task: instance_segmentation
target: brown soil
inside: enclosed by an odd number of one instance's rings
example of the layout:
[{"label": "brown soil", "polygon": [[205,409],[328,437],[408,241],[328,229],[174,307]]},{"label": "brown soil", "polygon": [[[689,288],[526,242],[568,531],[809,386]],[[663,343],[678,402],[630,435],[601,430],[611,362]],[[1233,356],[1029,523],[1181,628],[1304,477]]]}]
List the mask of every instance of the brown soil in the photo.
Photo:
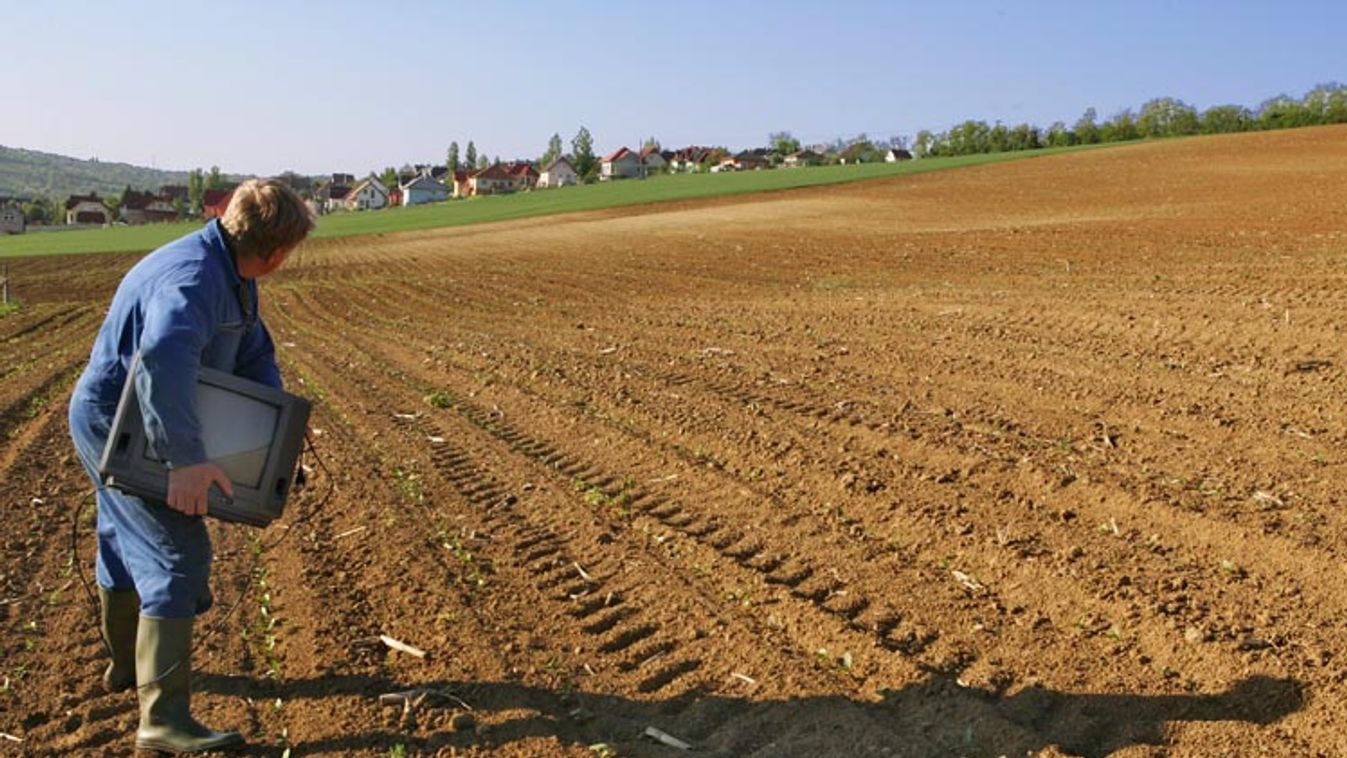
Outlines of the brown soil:
[{"label": "brown soil", "polygon": [[[291,388],[315,398],[319,448],[329,468],[268,532],[217,527],[217,633],[197,656],[200,716],[245,730],[261,755],[575,755],[680,755],[641,735],[653,726],[716,756],[1339,755],[1347,751],[1343,482],[1347,421],[1336,403],[1346,384],[1343,185],[1347,180],[1347,128],[1318,129],[1148,144],[858,185],[667,208],[310,244],[262,288]],[[0,323],[0,500],[8,526],[0,543],[0,621],[4,626],[0,727],[31,754],[129,754],[134,698],[100,692],[103,652],[69,555],[72,516],[89,494],[66,441],[63,400],[112,288],[133,257],[22,260],[10,268],[28,307]],[[410,714],[378,705],[378,694],[421,687],[438,690]],[[384,648],[382,634],[428,650],[424,660]],[[264,555],[249,584],[254,546],[291,535]],[[93,540],[86,508],[79,562],[89,564]],[[320,513],[306,518],[330,484],[337,492]],[[246,588],[239,611],[222,612]]]}]

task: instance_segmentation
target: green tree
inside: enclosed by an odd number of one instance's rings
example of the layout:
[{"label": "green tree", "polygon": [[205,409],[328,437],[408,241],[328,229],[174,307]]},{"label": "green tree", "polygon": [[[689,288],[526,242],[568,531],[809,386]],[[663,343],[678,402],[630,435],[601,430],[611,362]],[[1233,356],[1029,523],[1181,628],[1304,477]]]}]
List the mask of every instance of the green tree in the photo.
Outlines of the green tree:
[{"label": "green tree", "polygon": [[1302,103],[1287,95],[1283,94],[1264,101],[1260,106],[1258,111],[1257,122],[1261,129],[1281,129],[1308,125],[1312,121],[1309,117],[1309,112]]},{"label": "green tree", "polygon": [[393,188],[399,186],[399,175],[397,170],[393,167],[389,166],[384,169],[379,178],[381,183],[387,188]]},{"label": "green tree", "polygon": [[592,136],[586,127],[581,126],[575,137],[571,140],[572,152],[575,162],[575,169],[580,176],[587,179],[597,171],[597,160],[593,150],[593,141]]},{"label": "green tree", "polygon": [[469,140],[466,148],[465,155],[466,165],[470,170],[478,166],[478,155],[476,147],[473,141]]},{"label": "green tree", "polygon": [[481,154],[483,155],[478,156],[477,167],[480,169],[486,168],[491,164],[488,158],[485,154]]},{"label": "green tree", "polygon": [[195,168],[190,171],[188,175],[188,199],[189,209],[191,213],[195,214],[200,212],[202,207],[202,202],[205,186],[205,175],[201,168]]},{"label": "green tree", "polygon": [[1089,107],[1075,125],[1074,130],[1077,143],[1085,145],[1096,144],[1101,141],[1100,129],[1097,123],[1097,113],[1095,108]]},{"label": "green tree", "polygon": [[212,166],[209,171],[206,177],[205,190],[217,190],[225,188],[226,182],[218,166]]},{"label": "green tree", "polygon": [[1215,134],[1241,132],[1247,130],[1252,122],[1252,115],[1246,108],[1236,105],[1212,106],[1201,115],[1199,131],[1204,134]]},{"label": "green tree", "polygon": [[1058,121],[1051,125],[1047,131],[1045,140],[1048,147],[1065,147],[1075,144],[1076,135],[1067,128],[1064,122]]},{"label": "green tree", "polygon": [[934,156],[933,149],[935,142],[935,136],[930,130],[919,130],[916,136],[913,147],[916,157],[923,158]]},{"label": "green tree", "polygon": [[1042,134],[1039,127],[1026,123],[1022,123],[1010,129],[1008,137],[1008,149],[1013,151],[1034,150],[1043,147]]},{"label": "green tree", "polygon": [[788,131],[769,133],[768,142],[772,150],[779,155],[784,156],[800,151],[800,142]]},{"label": "green tree", "polygon": [[446,164],[451,175],[459,168],[459,147],[457,141],[451,141],[448,150]]},{"label": "green tree", "polygon": [[1319,124],[1347,123],[1347,85],[1334,82],[1318,85],[1307,94],[1303,101],[1302,105],[1309,119]]},{"label": "green tree", "polygon": [[39,195],[20,207],[28,224],[47,225],[57,223],[59,218],[56,204],[45,195]]},{"label": "green tree", "polygon": [[1116,114],[1112,119],[1101,126],[1099,131],[1100,141],[1108,143],[1140,139],[1141,135],[1136,122],[1136,118],[1130,109],[1126,109]]},{"label": "green tree", "polygon": [[1151,99],[1142,106],[1137,119],[1137,129],[1143,137],[1151,138],[1189,135],[1198,133],[1200,124],[1196,109],[1177,99],[1170,97]]},{"label": "green tree", "polygon": [[559,133],[554,133],[549,140],[547,149],[540,160],[541,167],[547,167],[555,160],[561,157],[564,149],[562,140]]}]

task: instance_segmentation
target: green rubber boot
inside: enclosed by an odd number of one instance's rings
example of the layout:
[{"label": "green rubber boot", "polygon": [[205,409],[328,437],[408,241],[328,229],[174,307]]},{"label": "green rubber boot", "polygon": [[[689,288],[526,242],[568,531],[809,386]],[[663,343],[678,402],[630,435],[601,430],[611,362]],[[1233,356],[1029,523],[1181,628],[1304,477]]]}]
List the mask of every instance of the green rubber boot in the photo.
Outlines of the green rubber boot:
[{"label": "green rubber boot", "polygon": [[136,683],[136,645],[139,614],[139,598],[134,590],[110,590],[99,586],[99,594],[101,613],[101,630],[112,659],[103,675],[103,682],[108,692],[120,692],[133,688]]},{"label": "green rubber boot", "polygon": [[192,619],[164,619],[141,616],[139,622],[136,649],[136,667],[141,718],[135,744],[137,749],[154,750],[175,754],[205,752],[245,744],[239,732],[216,732],[196,721],[190,714],[191,685]]}]

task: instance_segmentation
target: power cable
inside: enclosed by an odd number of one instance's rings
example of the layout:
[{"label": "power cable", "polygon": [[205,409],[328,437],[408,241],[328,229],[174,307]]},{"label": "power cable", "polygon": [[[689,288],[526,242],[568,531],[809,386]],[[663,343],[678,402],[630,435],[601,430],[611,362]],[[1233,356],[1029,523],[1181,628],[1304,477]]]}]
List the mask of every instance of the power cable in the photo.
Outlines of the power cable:
[{"label": "power cable", "polygon": [[[137,684],[137,690],[159,682],[185,663],[189,662],[192,655],[207,641],[220,631],[246,599],[254,584],[263,556],[284,542],[290,535],[324,509],[335,492],[336,483],[322,458],[318,453],[311,433],[306,431],[305,439],[306,445],[297,464],[296,482],[299,487],[303,486],[305,479],[303,459],[305,454],[311,455],[318,468],[329,482],[327,490],[315,505],[286,528],[285,532],[270,543],[253,552],[253,559],[247,570],[245,585],[240,592],[239,596],[193,645],[186,658],[178,661],[151,681]],[[90,604],[96,615],[100,612],[99,602],[84,572],[78,553],[79,523],[88,501],[82,500],[72,519],[71,542],[71,559]],[[111,644],[99,623],[99,636],[109,655],[113,654]]]}]

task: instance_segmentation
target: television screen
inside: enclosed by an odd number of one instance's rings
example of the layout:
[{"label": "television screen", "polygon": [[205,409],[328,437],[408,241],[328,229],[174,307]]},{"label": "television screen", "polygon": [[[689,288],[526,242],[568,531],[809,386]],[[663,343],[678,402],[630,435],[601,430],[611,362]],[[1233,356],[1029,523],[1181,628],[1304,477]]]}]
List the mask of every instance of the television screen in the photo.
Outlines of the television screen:
[{"label": "television screen", "polygon": [[[211,430],[211,434],[204,435],[203,441],[208,459],[220,467],[232,482],[254,488],[260,487],[272,442],[275,436],[280,410],[277,406],[208,384],[198,383],[196,395],[196,410],[201,428]],[[163,462],[151,445],[147,445],[145,455],[152,461]]]}]

